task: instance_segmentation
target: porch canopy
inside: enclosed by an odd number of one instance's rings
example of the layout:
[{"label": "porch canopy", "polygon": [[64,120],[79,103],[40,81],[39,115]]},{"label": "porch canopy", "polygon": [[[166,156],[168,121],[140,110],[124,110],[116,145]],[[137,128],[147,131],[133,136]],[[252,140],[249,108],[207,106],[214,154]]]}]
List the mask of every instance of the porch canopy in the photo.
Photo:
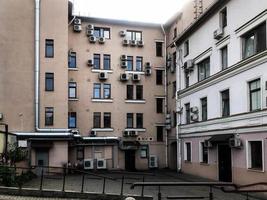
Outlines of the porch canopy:
[{"label": "porch canopy", "polygon": [[228,143],[230,138],[234,137],[234,134],[223,134],[219,135],[215,135],[213,136],[209,139],[207,140],[210,142],[214,144],[219,143]]}]

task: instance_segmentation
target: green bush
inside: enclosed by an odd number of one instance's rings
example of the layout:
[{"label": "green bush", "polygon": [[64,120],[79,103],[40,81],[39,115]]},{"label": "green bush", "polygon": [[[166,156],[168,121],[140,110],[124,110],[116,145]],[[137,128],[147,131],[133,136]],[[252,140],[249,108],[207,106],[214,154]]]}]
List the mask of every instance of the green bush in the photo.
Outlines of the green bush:
[{"label": "green bush", "polygon": [[9,187],[14,186],[16,182],[15,179],[16,175],[15,174],[15,169],[7,167],[8,166],[0,166],[0,173],[1,181],[4,186]]}]

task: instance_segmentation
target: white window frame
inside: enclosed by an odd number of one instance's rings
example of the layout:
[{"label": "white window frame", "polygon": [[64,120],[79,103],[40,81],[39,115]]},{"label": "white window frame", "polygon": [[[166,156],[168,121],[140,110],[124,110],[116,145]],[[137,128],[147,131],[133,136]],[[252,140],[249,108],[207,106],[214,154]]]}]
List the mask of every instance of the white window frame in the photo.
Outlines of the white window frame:
[{"label": "white window frame", "polygon": [[[186,141],[188,142],[184,142],[184,161],[188,162],[193,162],[191,161],[193,160],[192,157],[192,141]],[[186,149],[187,145],[185,144],[187,144],[190,143],[191,158],[191,160],[189,161],[188,161],[187,154],[187,147]]]},{"label": "white window frame", "polygon": [[[246,159],[247,169],[252,171],[256,171],[265,172],[265,158],[264,160],[265,156],[264,158],[265,154],[264,143],[264,139],[253,139],[249,140],[246,140]],[[249,143],[254,141],[261,141],[262,143],[262,170],[259,170],[251,168],[251,148]]]},{"label": "white window frame", "polygon": [[209,164],[209,148],[208,151],[208,158],[207,163],[204,163],[203,160],[203,156],[202,152],[203,150],[202,143],[204,143],[204,141],[200,141],[199,144],[199,163],[204,164]]},{"label": "white window frame", "polygon": [[257,77],[252,77],[254,78],[249,79],[246,81],[247,87],[247,112],[251,112],[250,109],[250,90],[249,83],[255,80],[260,79],[260,86],[261,90],[260,91],[261,97],[260,101],[261,99],[261,109],[260,107],[261,111],[263,109],[263,105],[264,91],[265,85],[263,79],[263,77],[261,76],[255,76]]}]

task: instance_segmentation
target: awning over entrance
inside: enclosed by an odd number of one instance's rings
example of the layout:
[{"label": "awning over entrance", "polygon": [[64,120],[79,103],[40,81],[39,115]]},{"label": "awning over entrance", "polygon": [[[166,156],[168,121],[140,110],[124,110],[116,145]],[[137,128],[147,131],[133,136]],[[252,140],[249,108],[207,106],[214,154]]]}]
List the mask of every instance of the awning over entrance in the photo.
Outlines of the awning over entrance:
[{"label": "awning over entrance", "polygon": [[140,144],[138,141],[120,141],[119,146],[120,149],[123,150],[137,150],[139,148]]},{"label": "awning over entrance", "polygon": [[234,137],[234,135],[232,134],[224,134],[222,135],[215,135],[213,136],[209,139],[208,140],[209,142],[214,143],[219,143],[228,142],[230,138]]},{"label": "awning over entrance", "polygon": [[39,141],[34,140],[32,141],[31,142],[31,147],[34,148],[52,148],[53,146],[53,141]]}]

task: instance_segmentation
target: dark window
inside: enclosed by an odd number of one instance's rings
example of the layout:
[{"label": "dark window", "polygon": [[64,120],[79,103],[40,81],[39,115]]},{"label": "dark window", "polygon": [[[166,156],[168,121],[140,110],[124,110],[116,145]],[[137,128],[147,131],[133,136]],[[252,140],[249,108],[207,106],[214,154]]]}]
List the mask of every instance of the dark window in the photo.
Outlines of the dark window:
[{"label": "dark window", "polygon": [[208,149],[209,148],[205,147],[204,142],[201,142],[201,162],[204,163],[208,163]]},{"label": "dark window", "polygon": [[172,56],[172,65],[175,70],[176,68],[176,52],[174,52]]},{"label": "dark window", "polygon": [[189,124],[190,122],[190,103],[186,103],[188,104],[185,104],[185,114],[186,116],[185,115],[186,119],[186,124]]},{"label": "dark window", "polygon": [[54,40],[50,39],[46,39],[45,42],[45,57],[48,58],[53,58],[54,56]]},{"label": "dark window", "polygon": [[185,155],[185,161],[191,162],[191,143],[187,142],[189,143],[185,143],[185,152],[186,150]]},{"label": "dark window", "polygon": [[199,63],[198,64],[198,81],[201,81],[209,77],[210,75],[210,58],[208,58],[204,60]]},{"label": "dark window", "polygon": [[131,100],[133,100],[133,85],[127,85],[127,95],[126,99]]},{"label": "dark window", "polygon": [[184,72],[185,76],[185,88],[189,87],[189,71],[185,70]]},{"label": "dark window", "polygon": [[249,90],[250,106],[250,111],[260,110],[261,108],[261,94],[260,79],[259,79],[249,82]]},{"label": "dark window", "polygon": [[158,85],[162,85],[163,83],[163,70],[156,70],[156,84]]},{"label": "dark window", "polygon": [[163,43],[161,42],[156,42],[156,56],[158,57],[162,57],[163,55],[162,56]]},{"label": "dark window", "polygon": [[75,52],[71,52],[69,55],[68,63],[68,67],[71,68],[76,68],[76,53]]},{"label": "dark window", "polygon": [[96,128],[101,128],[101,113],[99,112],[94,112],[93,115],[93,127]]},{"label": "dark window", "polygon": [[104,115],[104,128],[111,128],[111,113],[109,112],[105,112]]},{"label": "dark window", "polygon": [[143,57],[137,56],[136,59],[136,71],[142,71],[143,65]]},{"label": "dark window", "polygon": [[111,97],[111,84],[104,84],[104,96],[103,94],[104,98],[105,99],[110,99]]},{"label": "dark window", "polygon": [[176,82],[175,80],[172,84],[172,97],[174,98],[176,95]]},{"label": "dark window", "polygon": [[184,42],[184,57],[186,57],[189,53],[189,40],[188,40]]},{"label": "dark window", "polygon": [[264,169],[263,168],[263,164],[262,149],[262,141],[249,141],[250,149],[250,153],[249,151],[250,157],[250,164],[249,168],[260,170]]},{"label": "dark window", "polygon": [[158,142],[162,142],[163,140],[163,126],[157,126],[157,140]]},{"label": "dark window", "polygon": [[142,32],[138,31],[133,31],[127,30],[126,38],[129,40],[133,40],[142,41]]},{"label": "dark window", "polygon": [[176,38],[177,36],[177,28],[175,26],[173,34],[173,38]]},{"label": "dark window", "polygon": [[68,115],[68,127],[71,128],[76,128],[76,112],[69,112]]},{"label": "dark window", "polygon": [[225,7],[220,13],[221,26],[223,27],[223,28],[227,26],[227,10]]},{"label": "dark window", "polygon": [[163,113],[163,98],[156,98],[156,112],[159,113]]},{"label": "dark window", "polygon": [[230,100],[229,93],[229,89],[226,90],[221,92],[222,106],[222,117],[226,117],[230,115]]},{"label": "dark window", "polygon": [[177,115],[175,111],[173,111],[173,127],[176,127],[177,125]]},{"label": "dark window", "polygon": [[201,110],[202,114],[201,112],[202,116],[201,114],[202,118],[202,121],[206,121],[207,119],[207,97],[203,98],[201,100]]},{"label": "dark window", "polygon": [[110,39],[110,28],[106,28],[94,27],[94,36],[98,38],[101,37],[103,37],[107,39]]},{"label": "dark window", "polygon": [[228,66],[228,51],[227,46],[226,46],[222,48],[221,51],[221,60],[222,70],[226,69]]},{"label": "dark window", "polygon": [[53,107],[46,107],[45,110],[45,125],[47,126],[51,126],[53,125],[54,117],[54,111]]},{"label": "dark window", "polygon": [[54,73],[45,73],[45,90],[48,91],[54,91]]},{"label": "dark window", "polygon": [[143,85],[136,85],[136,100],[143,100]]},{"label": "dark window", "polygon": [[101,84],[99,83],[94,83],[94,91],[93,98],[98,99],[102,98],[101,97]]},{"label": "dark window", "polygon": [[77,98],[77,86],[76,82],[69,82],[69,90],[68,95],[69,93],[69,98]]},{"label": "dark window", "polygon": [[133,71],[133,56],[127,56],[127,70],[132,71]]},{"label": "dark window", "polygon": [[111,66],[111,62],[110,55],[106,54],[104,54],[104,70],[108,70],[112,67],[109,66]]},{"label": "dark window", "polygon": [[94,54],[94,69],[100,69],[100,54]]},{"label": "dark window", "polygon": [[77,160],[83,160],[84,158],[84,147],[77,147]]},{"label": "dark window", "polygon": [[243,58],[246,58],[251,56],[257,53],[264,51],[266,48],[266,23],[263,23],[254,29],[250,31],[242,36],[243,40]]},{"label": "dark window", "polygon": [[133,113],[127,113],[127,128],[133,128]]},{"label": "dark window", "polygon": [[137,113],[136,116],[136,128],[143,128],[143,113]]}]

